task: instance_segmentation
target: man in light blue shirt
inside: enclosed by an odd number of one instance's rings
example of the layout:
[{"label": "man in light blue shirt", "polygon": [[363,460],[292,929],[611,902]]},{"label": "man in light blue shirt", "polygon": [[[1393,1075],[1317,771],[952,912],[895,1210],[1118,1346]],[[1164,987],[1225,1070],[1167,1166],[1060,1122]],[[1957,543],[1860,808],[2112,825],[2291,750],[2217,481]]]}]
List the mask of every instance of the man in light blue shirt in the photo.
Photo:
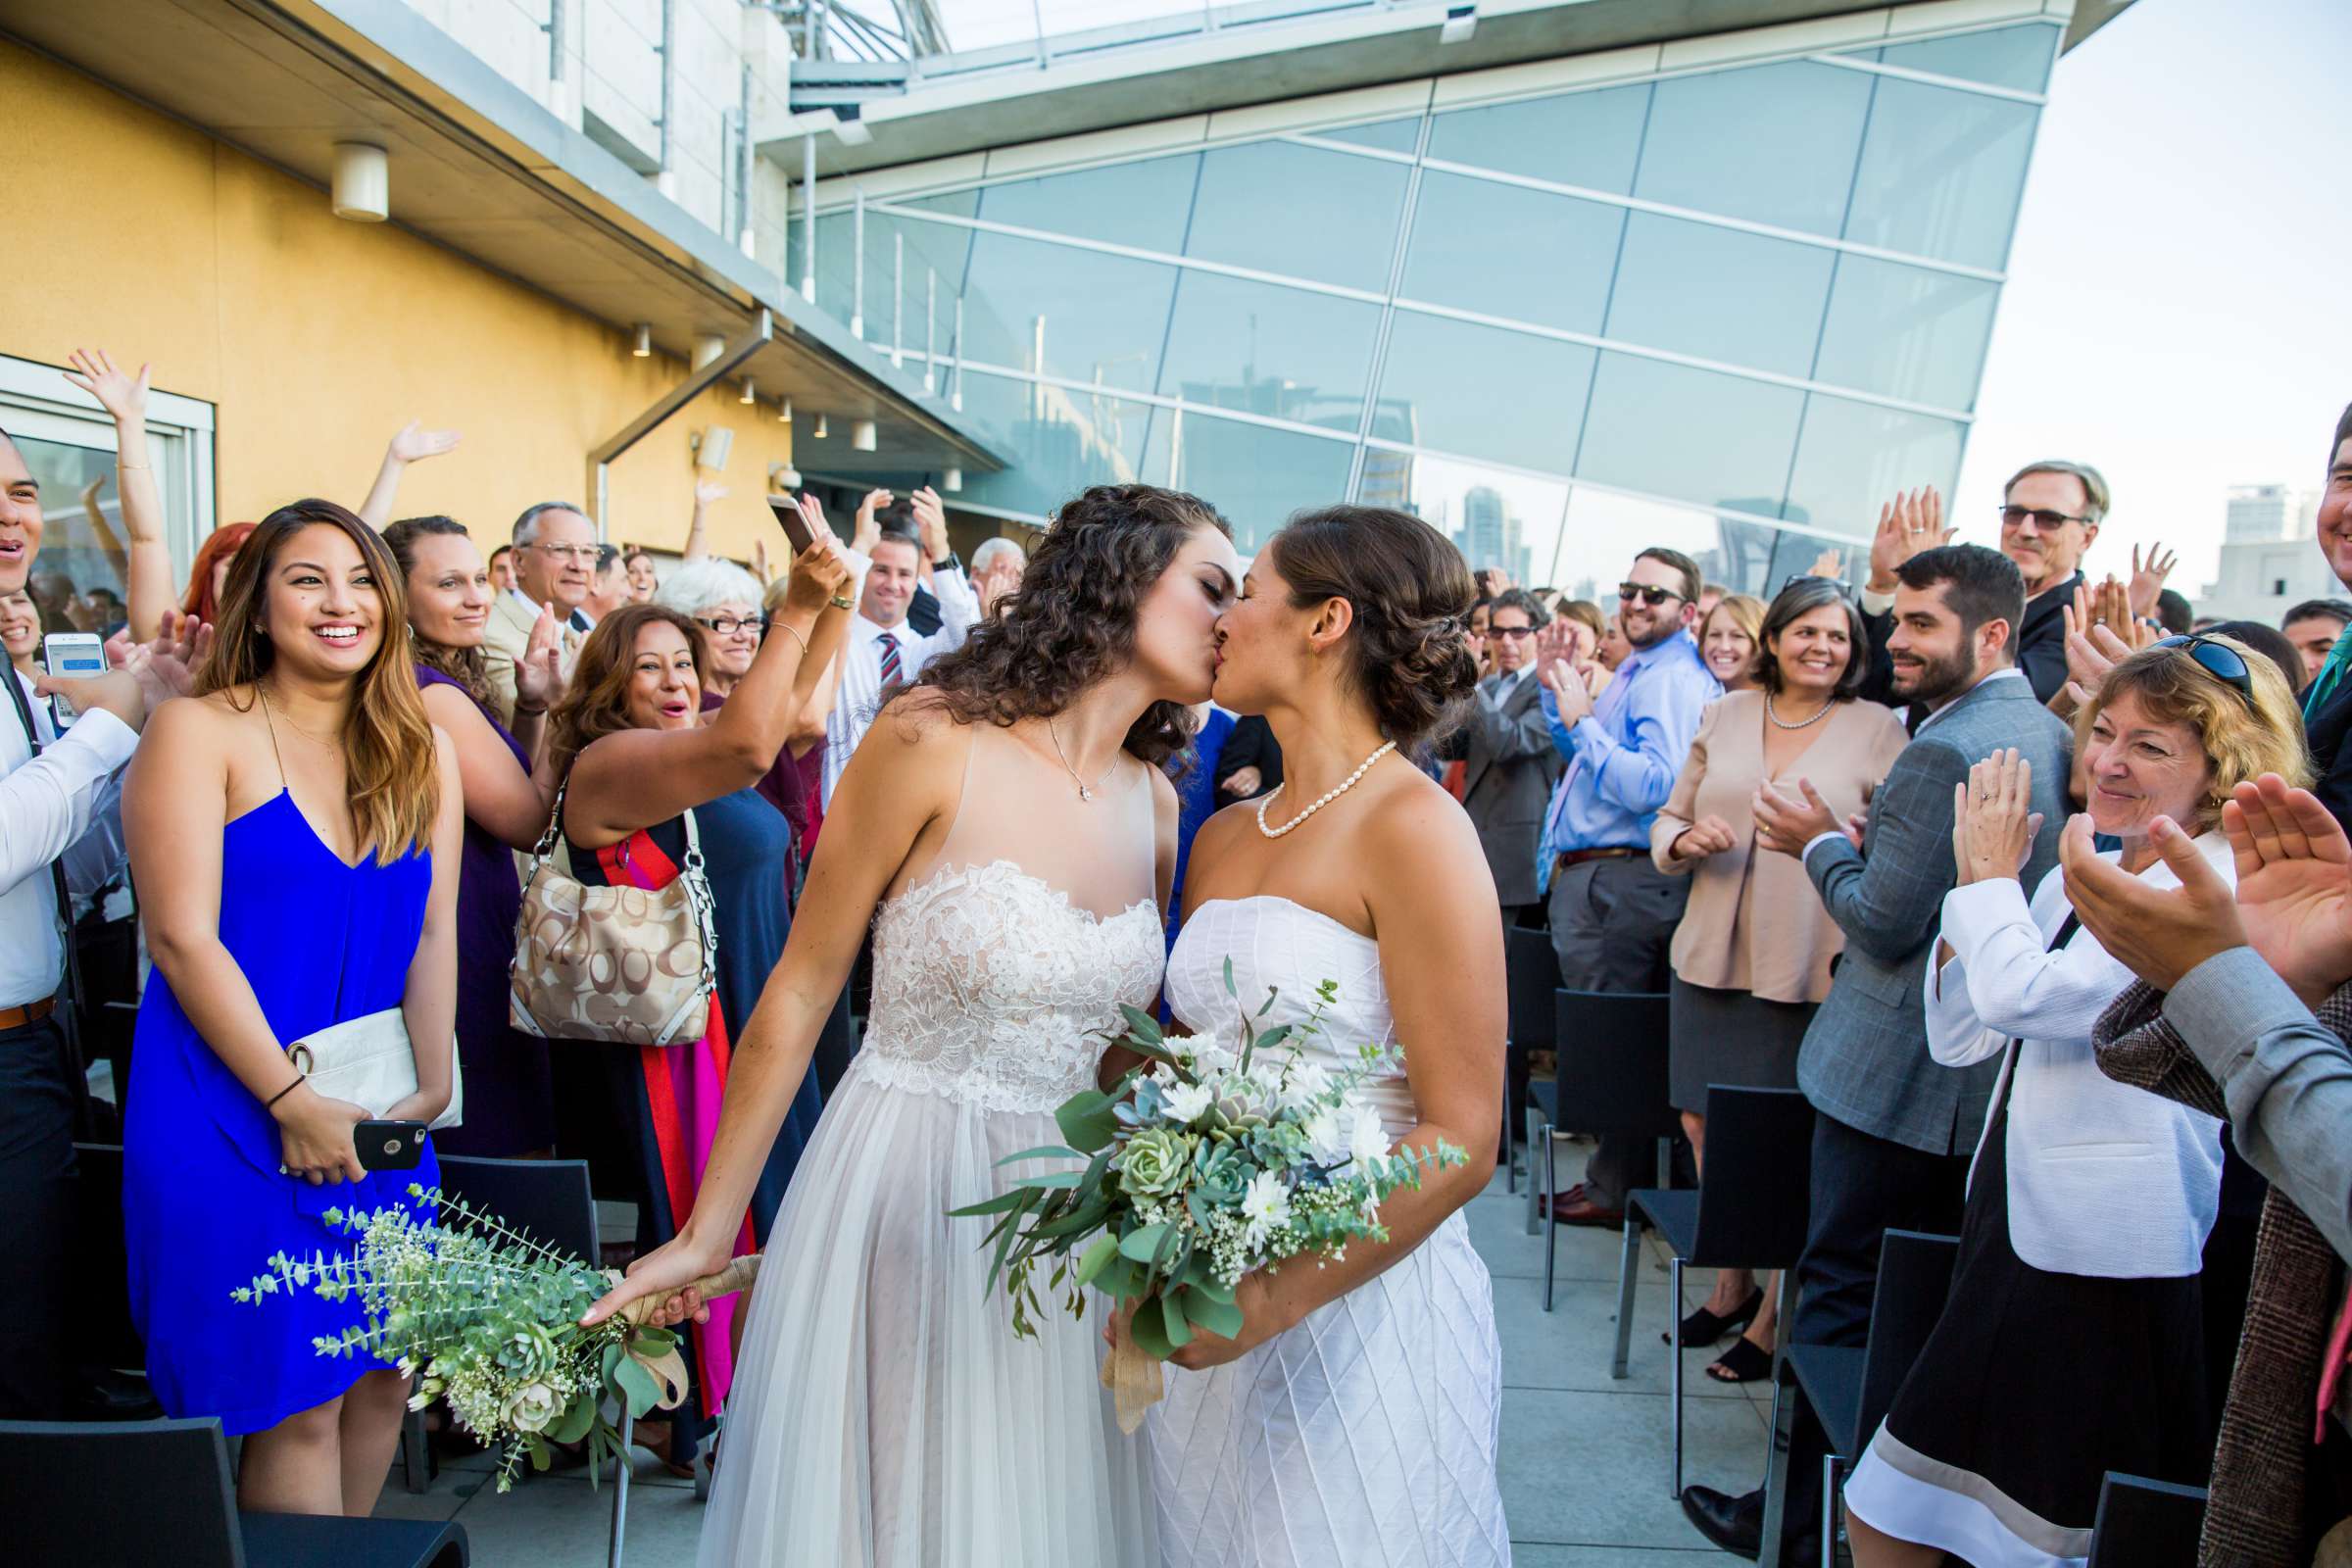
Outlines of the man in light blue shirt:
[{"label": "man in light blue shirt", "polygon": [[[1694,562],[1677,551],[1656,547],[1641,552],[1619,589],[1618,620],[1634,650],[1596,699],[1573,669],[1557,658],[1544,660],[1543,707],[1555,748],[1569,765],[1551,799],[1541,842],[1538,879],[1546,883],[1551,936],[1565,987],[1585,991],[1665,993],[1670,946],[1688,898],[1690,879],[1659,872],[1648,856],[1651,821],[1668,799],[1687,759],[1705,707],[1723,694],[1693,640],[1701,579]],[[1613,1227],[1621,1223],[1624,1192],[1640,1179],[1641,1141],[1604,1137],[1582,1183],[1554,1200],[1560,1222]]]}]

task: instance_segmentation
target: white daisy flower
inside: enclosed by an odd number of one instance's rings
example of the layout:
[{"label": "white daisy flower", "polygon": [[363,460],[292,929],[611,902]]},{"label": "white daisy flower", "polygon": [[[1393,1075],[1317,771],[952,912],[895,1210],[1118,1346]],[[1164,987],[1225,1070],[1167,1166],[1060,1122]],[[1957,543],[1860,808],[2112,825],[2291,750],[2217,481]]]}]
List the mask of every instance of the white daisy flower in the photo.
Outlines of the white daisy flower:
[{"label": "white daisy flower", "polygon": [[1348,1136],[1348,1152],[1352,1161],[1368,1175],[1384,1167],[1390,1157],[1392,1143],[1377,1111],[1368,1106],[1359,1105],[1354,1110]]},{"label": "white daisy flower", "polygon": [[1339,1116],[1331,1108],[1322,1108],[1314,1112],[1302,1125],[1301,1130],[1308,1143],[1310,1152],[1317,1163],[1326,1165],[1335,1164],[1347,1157],[1349,1152],[1348,1133]]},{"label": "white daisy flower", "polygon": [[1242,1198],[1241,1212],[1248,1224],[1246,1242],[1252,1248],[1262,1245],[1269,1235],[1288,1224],[1291,1217],[1290,1196],[1278,1172],[1260,1171],[1252,1177]]},{"label": "white daisy flower", "polygon": [[1188,1125],[1200,1116],[1212,1102],[1212,1092],[1206,1085],[1178,1083],[1162,1087],[1161,1100],[1168,1118],[1174,1122]]}]

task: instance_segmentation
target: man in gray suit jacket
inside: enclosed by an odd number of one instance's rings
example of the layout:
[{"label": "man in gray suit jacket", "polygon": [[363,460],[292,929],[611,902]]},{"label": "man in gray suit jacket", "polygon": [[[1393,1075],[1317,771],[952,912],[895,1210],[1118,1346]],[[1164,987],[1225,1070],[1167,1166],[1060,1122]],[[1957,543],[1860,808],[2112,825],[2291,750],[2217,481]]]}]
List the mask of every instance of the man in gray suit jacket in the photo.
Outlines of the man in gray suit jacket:
[{"label": "man in gray suit jacket", "polygon": [[[1808,1236],[1794,1275],[1797,1298],[1789,1331],[1794,1342],[1858,1347],[1866,1343],[1882,1238],[1889,1227],[1950,1233],[1959,1227],[1969,1156],[1982,1131],[1998,1061],[1959,1070],[1935,1063],[1927,1051],[1923,989],[1945,895],[1955,883],[1953,795],[1977,760],[2012,746],[2031,763],[2033,808],[2043,816],[2022,878],[2032,890],[2054,863],[2067,808],[2070,738],[2012,662],[2011,639],[2026,610],[2023,577],[2004,556],[1980,546],[1954,545],[1922,552],[1901,567],[1889,648],[1896,696],[1929,710],[1870,803],[1868,823],[1856,843],[1805,783],[1797,800],[1765,786],[1755,807],[1759,848],[1799,856],[1845,942],[1831,992],[1808,1028],[1798,1060],[1798,1084],[1816,1109]],[[1753,1555],[1763,1515],[1761,1493],[1739,1498],[1692,1487],[1685,1494],[1685,1512],[1717,1544]],[[1790,1524],[1817,1519],[1818,1456],[1792,1451]]]},{"label": "man in gray suit jacket", "polygon": [[1565,765],[1553,746],[1541,703],[1543,688],[1535,673],[1535,634],[1550,618],[1534,596],[1515,587],[1494,598],[1490,609],[1489,636],[1496,672],[1481,680],[1467,717],[1446,746],[1446,758],[1465,761],[1463,805],[1477,830],[1494,877],[1505,924],[1526,923],[1521,916],[1542,900],[1537,880],[1538,844],[1553,787]]}]

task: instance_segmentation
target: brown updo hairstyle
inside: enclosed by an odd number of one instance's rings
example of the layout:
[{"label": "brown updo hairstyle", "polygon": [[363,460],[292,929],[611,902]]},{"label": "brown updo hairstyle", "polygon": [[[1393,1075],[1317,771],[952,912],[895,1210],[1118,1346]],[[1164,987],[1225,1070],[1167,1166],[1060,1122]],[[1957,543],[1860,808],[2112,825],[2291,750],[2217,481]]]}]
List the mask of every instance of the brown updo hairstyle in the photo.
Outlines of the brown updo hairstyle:
[{"label": "brown updo hairstyle", "polygon": [[1467,615],[1479,593],[1460,551],[1423,520],[1396,510],[1344,504],[1298,514],[1267,544],[1273,565],[1289,588],[1291,607],[1304,611],[1333,598],[1348,600],[1354,616],[1346,651],[1347,685],[1368,703],[1383,733],[1404,751],[1450,724],[1478,680],[1478,666],[1467,646]]},{"label": "brown updo hairstyle", "polygon": [[683,612],[656,603],[628,603],[597,622],[580,649],[568,685],[552,707],[548,721],[548,744],[560,773],[566,773],[582,752],[597,739],[634,727],[626,716],[626,692],[631,680],[639,633],[654,622],[669,624],[682,634],[690,651],[699,686],[707,686],[708,665],[700,627]]},{"label": "brown updo hairstyle", "polygon": [[[1008,726],[1020,719],[1058,715],[1088,687],[1116,671],[1133,658],[1141,604],[1194,534],[1206,527],[1231,538],[1231,525],[1207,503],[1190,494],[1148,485],[1095,485],[1062,506],[1033,552],[1018,585],[1001,598],[993,614],[975,625],[958,648],[932,661],[914,685],[900,688],[894,698],[911,691],[937,693],[940,705],[958,722]],[[1149,765],[1162,766],[1187,747],[1197,726],[1189,709],[1172,701],[1153,701],[1128,731],[1122,748]]]}]

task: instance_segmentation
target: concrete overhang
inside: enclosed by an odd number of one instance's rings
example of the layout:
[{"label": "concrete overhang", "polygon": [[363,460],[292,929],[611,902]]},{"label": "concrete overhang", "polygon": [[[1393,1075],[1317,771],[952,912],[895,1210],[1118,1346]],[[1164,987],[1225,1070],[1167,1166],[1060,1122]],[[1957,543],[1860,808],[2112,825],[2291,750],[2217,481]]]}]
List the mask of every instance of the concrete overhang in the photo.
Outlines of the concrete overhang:
[{"label": "concrete overhang", "polygon": [[697,337],[738,338],[764,308],[772,318],[772,335],[741,368],[767,398],[790,394],[799,410],[877,422],[877,452],[827,452],[826,468],[847,475],[1001,469],[1006,459],[973,433],[941,396],[923,394],[919,371],[896,370],[840,323],[660,193],[654,185],[397,0],[116,0],[74,7],[44,0],[0,0],[0,32],[322,190],[330,184],[335,141],[374,141],[390,152],[392,221],[619,329],[648,321],[660,349],[687,361]]}]

